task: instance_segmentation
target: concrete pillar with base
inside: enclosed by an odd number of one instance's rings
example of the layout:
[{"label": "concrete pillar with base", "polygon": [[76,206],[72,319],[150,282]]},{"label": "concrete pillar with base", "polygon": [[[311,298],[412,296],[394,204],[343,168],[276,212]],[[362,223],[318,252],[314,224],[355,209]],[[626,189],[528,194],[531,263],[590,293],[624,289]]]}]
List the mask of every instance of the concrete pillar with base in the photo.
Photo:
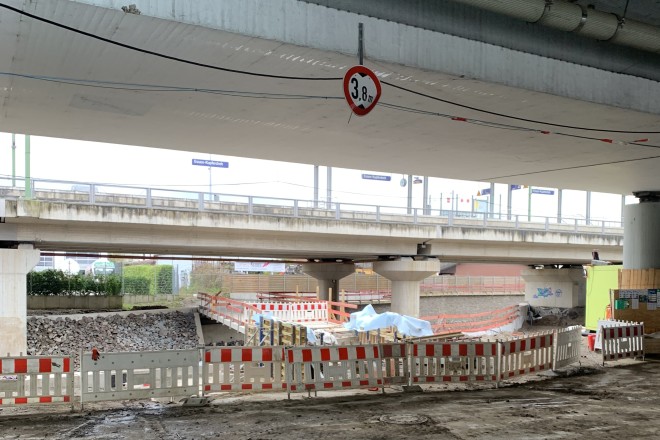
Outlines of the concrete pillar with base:
[{"label": "concrete pillar with base", "polygon": [[544,268],[540,269],[527,269],[522,271],[521,275],[525,283],[525,300],[531,307],[541,307],[564,308],[584,307],[586,302],[586,277],[584,269],[580,268]]},{"label": "concrete pillar with base", "polygon": [[392,300],[391,305],[391,311],[403,315],[418,317],[420,316],[420,293],[419,282],[428,277],[437,274],[441,268],[439,260],[432,258],[420,260],[415,260],[409,257],[403,257],[399,259],[391,261],[381,261],[373,263],[373,270],[391,281]]},{"label": "concrete pillar with base", "polygon": [[[339,301],[339,293],[338,288],[339,284],[339,280],[355,272],[355,267],[353,263],[306,263],[301,266],[304,273],[314,278],[318,281],[319,293],[319,299],[324,300]],[[329,292],[332,288],[332,298],[329,297]]]},{"label": "concrete pillar with base", "polygon": [[639,198],[640,204],[625,205],[624,210],[624,236],[623,265],[624,269],[660,269],[660,191],[633,192]]},{"label": "concrete pillar with base", "polygon": [[27,355],[27,289],[26,274],[39,263],[40,251],[29,245],[19,245],[19,249],[0,249],[0,356],[10,355],[17,356],[21,353]]}]

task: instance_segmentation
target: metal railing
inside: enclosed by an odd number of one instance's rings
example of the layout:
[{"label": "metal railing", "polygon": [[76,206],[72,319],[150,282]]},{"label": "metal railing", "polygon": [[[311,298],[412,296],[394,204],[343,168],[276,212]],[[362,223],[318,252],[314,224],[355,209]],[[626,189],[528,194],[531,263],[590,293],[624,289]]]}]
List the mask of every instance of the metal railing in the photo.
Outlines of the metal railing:
[{"label": "metal railing", "polygon": [[[622,221],[539,216],[530,216],[526,214],[503,214],[469,211],[412,208],[409,213],[407,207],[319,201],[259,196],[187,191],[173,189],[143,187],[124,185],[42,179],[31,179],[29,183],[35,200],[104,206],[110,206],[243,214],[252,216],[261,215],[284,217],[355,221],[377,223],[389,223],[501,229],[512,229],[594,234],[623,235]],[[16,178],[16,186],[12,186],[12,178],[0,177],[0,198],[13,199],[24,197],[24,179]]]}]

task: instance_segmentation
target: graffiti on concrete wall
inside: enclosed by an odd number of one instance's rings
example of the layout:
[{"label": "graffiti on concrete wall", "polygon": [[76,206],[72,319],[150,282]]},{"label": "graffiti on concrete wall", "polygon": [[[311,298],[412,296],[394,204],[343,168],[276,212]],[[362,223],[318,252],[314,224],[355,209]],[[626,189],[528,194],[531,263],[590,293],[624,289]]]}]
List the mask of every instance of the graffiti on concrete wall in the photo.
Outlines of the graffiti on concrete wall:
[{"label": "graffiti on concrete wall", "polygon": [[538,288],[537,289],[537,293],[533,295],[533,298],[537,299],[542,298],[557,297],[557,298],[561,297],[562,291],[561,289],[556,289],[554,290],[550,287],[540,287]]}]

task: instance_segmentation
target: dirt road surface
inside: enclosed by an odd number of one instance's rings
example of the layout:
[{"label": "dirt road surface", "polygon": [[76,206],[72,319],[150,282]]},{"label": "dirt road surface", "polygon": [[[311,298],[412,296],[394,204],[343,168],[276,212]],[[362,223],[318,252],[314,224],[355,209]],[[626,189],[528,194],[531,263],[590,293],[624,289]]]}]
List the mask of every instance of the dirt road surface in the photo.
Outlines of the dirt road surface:
[{"label": "dirt road surface", "polygon": [[409,439],[526,439],[658,439],[660,435],[660,362],[632,362],[603,369],[592,366],[574,368],[567,377],[545,377],[523,383],[506,383],[498,389],[469,390],[462,386],[435,385],[417,393],[403,393],[399,387],[386,388],[386,394],[363,390],[350,394],[346,392],[321,392],[317,398],[299,394],[286,401],[286,393],[236,396],[216,396],[209,406],[188,408],[178,403],[149,401],[111,402],[86,406],[83,412],[62,408],[34,409],[30,408],[0,410],[0,439],[192,439]]}]

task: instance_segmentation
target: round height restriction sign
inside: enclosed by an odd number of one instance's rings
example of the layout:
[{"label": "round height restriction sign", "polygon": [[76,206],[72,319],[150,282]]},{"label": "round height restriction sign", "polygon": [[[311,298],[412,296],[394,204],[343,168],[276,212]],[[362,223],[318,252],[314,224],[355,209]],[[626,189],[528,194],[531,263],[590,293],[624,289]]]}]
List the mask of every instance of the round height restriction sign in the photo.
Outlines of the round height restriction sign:
[{"label": "round height restriction sign", "polygon": [[381,86],[379,81],[375,74],[369,69],[362,65],[358,65],[351,68],[346,72],[343,83],[344,93],[346,99],[353,112],[357,115],[362,116],[367,114],[374,108],[380,97],[381,93]]}]

